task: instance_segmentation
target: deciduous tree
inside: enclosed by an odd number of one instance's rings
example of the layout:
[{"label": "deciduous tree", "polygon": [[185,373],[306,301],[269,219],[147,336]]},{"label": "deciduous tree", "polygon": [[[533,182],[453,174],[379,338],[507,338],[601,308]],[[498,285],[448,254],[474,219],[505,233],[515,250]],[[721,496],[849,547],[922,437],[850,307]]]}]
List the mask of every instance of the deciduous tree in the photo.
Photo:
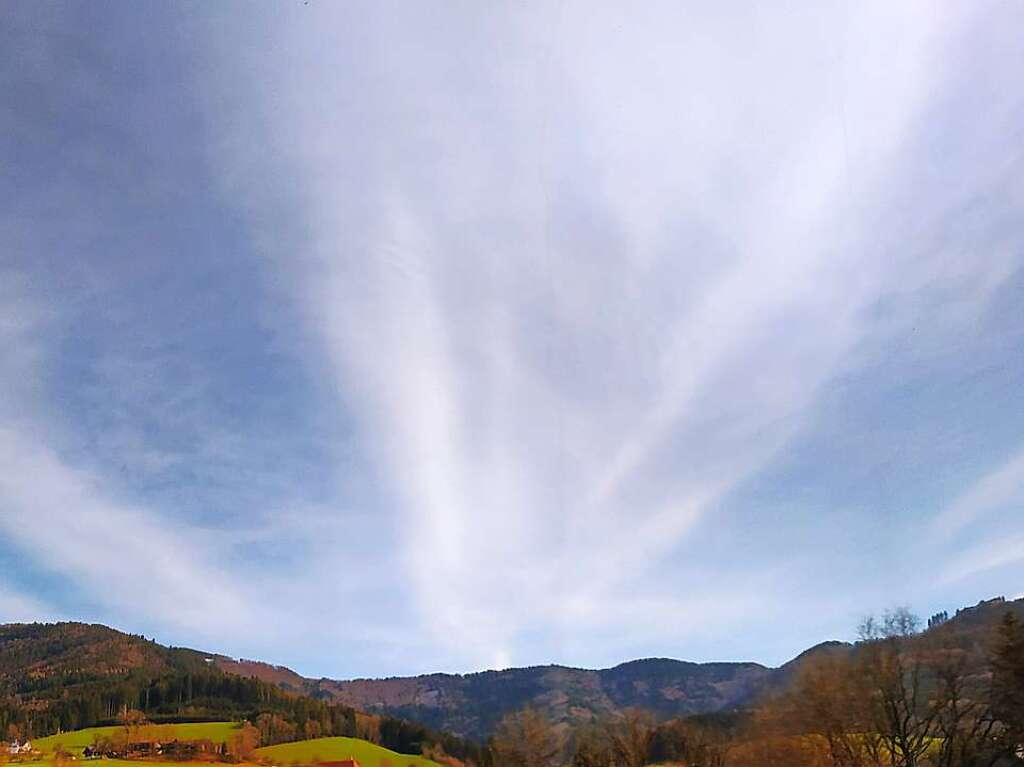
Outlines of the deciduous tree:
[{"label": "deciduous tree", "polygon": [[574,741],[573,756],[571,760],[571,767],[611,767],[613,759],[611,744],[605,730],[599,727],[586,727],[581,729],[575,734]]},{"label": "deciduous tree", "polygon": [[560,748],[559,738],[551,724],[544,715],[529,706],[521,711],[503,717],[491,742],[497,767],[553,767],[556,763]]},{"label": "deciduous tree", "polygon": [[655,730],[655,721],[650,713],[637,708],[626,709],[621,718],[609,727],[609,731],[615,762],[619,767],[643,767],[647,760]]},{"label": "deciduous tree", "polygon": [[260,734],[258,729],[248,722],[245,722],[239,730],[233,735],[228,744],[228,754],[234,761],[241,761],[249,758],[254,750],[258,747]]}]

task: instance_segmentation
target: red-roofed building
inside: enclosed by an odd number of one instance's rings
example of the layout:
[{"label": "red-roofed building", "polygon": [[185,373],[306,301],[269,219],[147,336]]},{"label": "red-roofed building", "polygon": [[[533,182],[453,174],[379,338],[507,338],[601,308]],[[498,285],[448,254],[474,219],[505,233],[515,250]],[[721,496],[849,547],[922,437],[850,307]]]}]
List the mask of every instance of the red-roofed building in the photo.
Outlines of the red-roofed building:
[{"label": "red-roofed building", "polygon": [[351,759],[336,761],[323,761],[318,763],[318,767],[361,767],[358,761]]}]

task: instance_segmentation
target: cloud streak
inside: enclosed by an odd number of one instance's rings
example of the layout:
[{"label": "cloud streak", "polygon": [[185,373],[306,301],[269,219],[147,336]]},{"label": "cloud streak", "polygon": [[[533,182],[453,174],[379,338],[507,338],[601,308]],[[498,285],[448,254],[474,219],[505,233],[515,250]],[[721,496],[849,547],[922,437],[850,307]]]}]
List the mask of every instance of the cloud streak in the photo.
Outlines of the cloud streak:
[{"label": "cloud streak", "polygon": [[[932,112],[943,109],[945,68],[973,19],[928,8],[868,6],[843,18],[822,10],[801,21],[802,49],[790,51],[789,18],[737,22],[734,39],[721,37],[724,20],[715,13],[680,16],[671,8],[647,9],[624,26],[613,10],[568,5],[557,19],[536,7],[466,14],[449,33],[419,36],[416,14],[318,9],[315,18],[288,18],[273,34],[292,59],[286,71],[251,59],[235,63],[231,83],[284,95],[256,109],[268,116],[262,130],[223,139],[231,179],[254,164],[240,146],[270,146],[277,162],[271,176],[292,178],[303,193],[295,200],[312,260],[281,259],[334,366],[339,389],[385,477],[384,505],[398,509],[406,565],[424,627],[475,665],[516,656],[516,643],[567,609],[590,621],[627,582],[641,589],[724,497],[758,472],[801,431],[822,384],[857,366],[857,350],[879,331],[871,314],[881,302],[947,281],[989,286],[969,302],[980,306],[1007,275],[1005,259],[956,264],[907,240],[906,221],[933,232],[969,198],[941,192],[913,202],[909,177],[922,171],[916,145]],[[943,172],[987,184],[986,171],[968,168],[969,157],[953,156]],[[369,30],[394,44],[367,52],[358,36]],[[255,177],[245,177],[251,201],[274,197]],[[834,55],[836,27],[843,38],[844,59]],[[879,55],[854,57],[867,44]]]},{"label": "cloud streak", "polygon": [[936,534],[947,539],[986,514],[996,510],[1012,502],[1019,504],[1024,503],[1024,451],[1020,451],[1003,463],[983,476],[939,514],[935,522]]},{"label": "cloud streak", "polygon": [[[38,43],[26,75],[78,126],[100,113],[124,135],[101,128],[62,140],[25,119],[20,135],[44,135],[24,178],[58,155],[52,183],[32,185],[0,231],[15,256],[0,280],[0,384],[0,524],[11,547],[97,601],[103,614],[224,641],[317,674],[452,670],[558,660],[604,666],[632,653],[716,656],[739,624],[777,625],[809,581],[836,592],[832,615],[878,593],[881,575],[865,584],[837,572],[856,545],[830,540],[837,507],[866,509],[848,524],[852,540],[877,540],[892,498],[879,475],[866,504],[840,466],[806,453],[808,444],[837,442],[860,423],[825,424],[828,402],[890,392],[894,338],[924,359],[916,376],[965,381],[966,339],[992,336],[996,368],[1011,378],[1014,327],[998,314],[1021,269],[1020,96],[1004,81],[1022,55],[1008,8],[872,3],[837,9],[796,4],[777,13],[653,3],[632,11],[570,2],[466,7],[448,13],[397,4],[220,7],[170,16],[154,49],[133,42],[144,20],[118,9],[111,37],[56,16],[54,37]],[[1022,475],[1019,455],[965,491],[959,483],[939,499],[914,466],[955,456],[955,446],[928,443],[913,461],[896,455],[890,472],[911,500],[886,535],[937,517],[939,533],[922,548],[910,599],[941,573],[929,557],[952,546],[959,573],[984,572],[1006,552],[964,548],[954,537],[1014,495]],[[826,483],[809,531],[794,502],[764,504],[791,465],[801,465],[787,492]],[[863,425],[878,434],[915,429],[913,408],[903,408]],[[39,213],[52,195],[68,213],[57,219]],[[112,80],[113,62],[138,77]],[[67,251],[76,265],[65,273],[56,254]],[[53,73],[80,73],[68,87]]]},{"label": "cloud streak", "polygon": [[196,538],[156,523],[151,516],[105,497],[95,478],[65,466],[53,453],[39,448],[11,430],[0,431],[0,457],[6,465],[0,493],[5,509],[2,525],[8,537],[35,554],[43,564],[72,575],[83,592],[103,593],[105,600],[151,618],[169,614],[184,628],[206,638],[229,626],[238,629],[249,625],[244,602],[195,552],[204,546]]},{"label": "cloud streak", "polygon": [[[154,619],[170,615],[180,628],[208,637],[229,626],[246,625],[245,603],[206,562],[202,538],[158,521],[152,513],[115,499],[110,492],[108,479],[69,464],[43,440],[56,441],[57,430],[40,414],[39,394],[48,360],[44,339],[51,333],[60,313],[31,296],[17,273],[11,271],[4,297],[5,321],[0,332],[0,345],[15,352],[0,362],[0,378],[8,395],[0,415],[0,504],[3,508],[0,526],[8,542],[30,552],[40,566],[72,576],[81,594],[100,594],[104,602]],[[4,598],[4,606],[24,617],[33,603],[22,596]],[[39,619],[51,611],[39,609]]]}]

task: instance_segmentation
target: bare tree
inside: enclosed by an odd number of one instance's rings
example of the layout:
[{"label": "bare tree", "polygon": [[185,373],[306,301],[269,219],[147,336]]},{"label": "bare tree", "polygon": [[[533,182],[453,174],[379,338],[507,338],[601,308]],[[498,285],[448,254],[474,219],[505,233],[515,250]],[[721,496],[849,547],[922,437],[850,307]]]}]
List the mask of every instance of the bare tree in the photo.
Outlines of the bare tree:
[{"label": "bare tree", "polygon": [[499,725],[492,740],[492,746],[497,767],[554,767],[560,750],[559,738],[551,724],[544,715],[531,707],[527,707],[521,711],[505,716]]},{"label": "bare tree", "polygon": [[123,729],[124,745],[124,749],[126,756],[132,743],[138,741],[138,736],[140,729],[148,723],[144,714],[140,711],[123,706],[120,716],[118,717]]},{"label": "bare tree", "polygon": [[360,713],[356,712],[356,735],[360,738],[379,745],[381,740],[381,720],[379,716]]},{"label": "bare tree", "polygon": [[248,759],[259,744],[260,733],[258,729],[246,720],[238,731],[233,736],[228,744],[228,755],[236,761],[242,761]]},{"label": "bare tree", "polygon": [[612,724],[608,730],[616,765],[620,767],[643,767],[648,757],[655,730],[655,721],[650,713],[637,709],[627,709],[618,721]]},{"label": "bare tree", "polygon": [[987,694],[968,672],[968,656],[964,650],[957,648],[939,648],[933,652],[930,662],[935,678],[935,689],[932,702],[936,712],[935,719],[937,733],[935,753],[932,758],[937,767],[961,767],[986,764],[994,756],[993,739],[997,726]]},{"label": "bare tree", "polygon": [[593,727],[587,727],[576,732],[574,752],[571,762],[571,767],[611,767],[613,759],[611,744],[607,733],[603,728]]},{"label": "bare tree", "polygon": [[791,690],[782,703],[788,726],[782,728],[819,737],[824,744],[829,760],[834,767],[875,767],[882,764],[882,738],[872,727],[870,705],[871,691],[867,679],[860,673],[850,658],[843,656],[825,656],[808,662],[800,671]]},{"label": "bare tree", "polygon": [[927,655],[920,642],[914,642],[920,622],[906,607],[885,612],[881,621],[867,621],[861,625],[861,640],[856,649],[856,671],[866,682],[870,715],[866,724],[882,739],[889,764],[893,767],[919,767],[933,746],[938,729],[939,708],[926,691]]}]

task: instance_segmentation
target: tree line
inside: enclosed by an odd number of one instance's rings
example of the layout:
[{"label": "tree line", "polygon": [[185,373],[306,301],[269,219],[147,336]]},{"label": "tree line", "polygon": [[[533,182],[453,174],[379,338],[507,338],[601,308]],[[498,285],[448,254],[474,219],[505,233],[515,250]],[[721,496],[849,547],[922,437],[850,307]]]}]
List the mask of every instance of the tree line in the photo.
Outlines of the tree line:
[{"label": "tree line", "polygon": [[212,721],[247,721],[257,730],[260,746],[318,737],[341,736],[362,737],[399,752],[416,754],[430,751],[464,760],[480,760],[478,744],[415,723],[383,715],[364,714],[346,705],[290,693],[257,678],[232,675],[211,667],[166,673],[154,676],[138,670],[116,678],[54,673],[43,679],[28,679],[0,699],[0,731],[10,738],[36,738],[60,732],[121,723],[125,712],[136,712],[149,723]]},{"label": "tree line", "polygon": [[[783,691],[768,696],[749,710],[656,722],[649,713],[632,709],[611,720],[574,728],[548,721],[541,712],[529,708],[505,718],[483,751],[488,767],[639,767],[649,764],[675,764],[687,767],[1007,767],[1024,764],[1024,625],[1009,611],[993,633],[981,640],[952,631],[918,631],[918,619],[903,608],[863,621],[855,645],[828,648],[805,659]],[[944,616],[929,622],[932,630],[946,622]]]},{"label": "tree line", "polygon": [[748,709],[662,721],[641,710],[629,710],[616,717],[579,726],[549,721],[541,711],[529,708],[505,717],[489,740],[481,745],[398,718],[359,712],[345,705],[287,692],[255,678],[245,678],[188,662],[165,674],[130,672],[115,678],[70,672],[20,678],[0,691],[0,731],[28,738],[117,721],[119,712],[133,711],[150,722],[225,720],[247,721],[246,738],[261,745],[334,735],[360,737],[402,753],[419,753],[451,767],[641,767],[648,764],[672,764],[692,767],[1024,767],[1024,627],[1011,611],[994,628],[969,615],[959,628],[943,612],[933,617],[926,632],[919,631],[919,620],[904,608],[862,622],[857,643],[822,647],[801,659],[783,687]]}]

